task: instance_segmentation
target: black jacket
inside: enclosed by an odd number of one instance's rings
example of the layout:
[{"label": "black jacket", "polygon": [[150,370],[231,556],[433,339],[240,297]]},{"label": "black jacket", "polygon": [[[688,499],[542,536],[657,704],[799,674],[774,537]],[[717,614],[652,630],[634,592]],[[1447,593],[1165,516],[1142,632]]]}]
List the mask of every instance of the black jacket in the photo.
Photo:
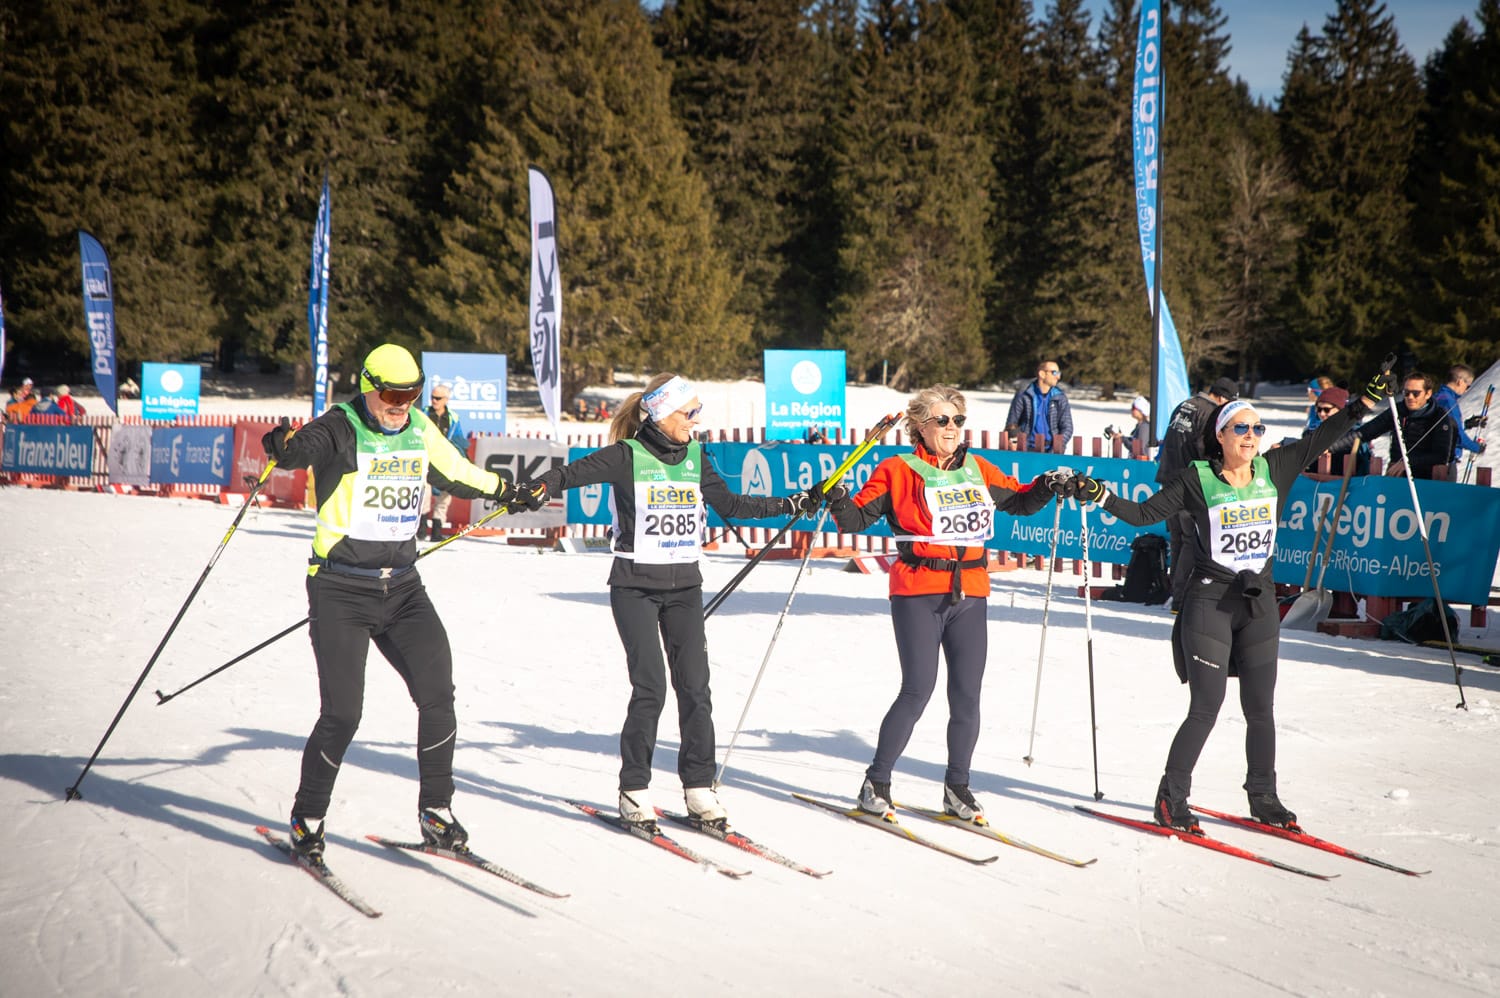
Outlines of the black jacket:
[{"label": "black jacket", "polygon": [[[1110,494],[1103,503],[1104,509],[1132,526],[1146,526],[1182,512],[1189,514],[1195,529],[1191,533],[1195,547],[1194,574],[1227,583],[1235,578],[1234,574],[1213,561],[1207,539],[1211,534],[1205,497],[1196,469],[1186,468],[1144,503],[1135,503]],[[1357,402],[1323,422],[1316,430],[1300,440],[1264,453],[1272,483],[1278,494],[1278,519],[1289,490],[1311,457],[1322,452],[1357,423],[1363,404]],[[1264,587],[1270,587],[1274,560],[1271,556],[1258,574]],[[1211,461],[1213,472],[1222,478],[1221,462]]]},{"label": "black jacket", "polygon": [[1192,461],[1204,459],[1203,436],[1210,419],[1218,404],[1201,392],[1180,403],[1174,411],[1158,452],[1158,470],[1154,479],[1160,484],[1165,484],[1176,478]]},{"label": "black jacket", "polygon": [[[546,472],[537,479],[547,485],[548,495],[557,496],[564,490],[603,482],[612,485],[618,533],[613,541],[617,550],[634,551],[635,524],[633,457],[632,449],[621,440],[568,465]],[[705,457],[700,479],[703,500],[725,519],[756,519],[788,515],[792,506],[786,497],[745,496],[732,492]],[[641,564],[630,558],[615,557],[608,585],[658,590],[701,586],[702,578],[698,563],[664,564]],[[649,420],[641,425],[635,439],[664,464],[678,465],[686,458],[688,445],[672,442]]]},{"label": "black jacket", "polygon": [[[1457,442],[1455,421],[1434,401],[1413,412],[1398,400],[1395,407],[1400,415],[1401,436],[1409,453],[1412,476],[1416,478],[1430,479],[1433,466],[1451,464]],[[1388,404],[1358,430],[1361,440],[1369,441],[1392,431],[1394,425]],[[1390,462],[1394,463],[1402,459],[1401,446],[1393,439],[1390,444]]]}]

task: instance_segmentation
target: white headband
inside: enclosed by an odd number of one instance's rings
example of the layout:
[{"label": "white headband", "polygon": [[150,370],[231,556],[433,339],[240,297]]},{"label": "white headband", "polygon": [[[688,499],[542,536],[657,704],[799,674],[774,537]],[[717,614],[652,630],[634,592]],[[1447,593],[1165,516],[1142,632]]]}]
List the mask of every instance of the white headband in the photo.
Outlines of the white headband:
[{"label": "white headband", "polygon": [[659,423],[673,412],[681,408],[695,396],[696,392],[692,385],[680,376],[675,376],[658,388],[643,396],[641,404],[647,415],[655,422]]},{"label": "white headband", "polygon": [[1248,402],[1238,400],[1227,403],[1220,413],[1216,421],[1215,430],[1216,435],[1222,432],[1233,416],[1242,411],[1248,409],[1253,410],[1253,406]]}]

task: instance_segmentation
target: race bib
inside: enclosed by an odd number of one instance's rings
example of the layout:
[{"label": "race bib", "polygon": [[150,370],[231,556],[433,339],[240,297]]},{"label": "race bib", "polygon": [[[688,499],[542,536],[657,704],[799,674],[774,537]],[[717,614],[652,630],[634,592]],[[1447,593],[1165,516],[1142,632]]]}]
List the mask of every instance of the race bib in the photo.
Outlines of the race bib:
[{"label": "race bib", "polygon": [[994,504],[975,460],[969,456],[961,468],[949,471],[940,470],[911,455],[902,455],[907,462],[924,480],[924,497],[932,518],[931,532],[926,535],[900,535],[897,540],[964,547],[981,546],[994,535]]},{"label": "race bib", "polygon": [[358,464],[353,483],[353,494],[347,536],[362,540],[399,542],[415,537],[418,528],[427,468],[426,450],[418,448],[381,453],[360,450],[357,456]]},{"label": "race bib", "polygon": [[1207,539],[1212,560],[1230,572],[1249,571],[1260,572],[1273,555],[1278,513],[1278,495],[1269,477],[1266,461],[1258,456],[1252,466],[1253,476],[1249,485],[1238,489],[1220,480],[1205,462],[1195,462],[1208,508],[1209,535]]},{"label": "race bib", "polygon": [[616,552],[644,564],[670,564],[696,562],[700,556],[702,535],[706,527],[706,514],[701,491],[701,452],[696,442],[690,445],[685,459],[679,465],[667,465],[657,459],[635,441],[628,441],[632,449],[635,505],[634,552]]}]

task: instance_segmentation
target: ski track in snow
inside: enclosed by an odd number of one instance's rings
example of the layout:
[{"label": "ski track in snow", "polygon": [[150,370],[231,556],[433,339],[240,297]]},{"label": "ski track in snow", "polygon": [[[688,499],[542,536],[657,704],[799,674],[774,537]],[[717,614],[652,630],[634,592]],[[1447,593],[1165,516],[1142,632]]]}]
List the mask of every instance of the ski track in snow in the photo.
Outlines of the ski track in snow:
[{"label": "ski track in snow", "polygon": [[[241,525],[72,803],[61,802],[235,514],[233,508],[195,501],[0,488],[11,570],[0,584],[0,634],[7,650],[0,693],[0,847],[0,996],[440,994],[638,995],[644,986],[730,994],[927,995],[972,988],[1003,994],[1150,995],[1182,982],[1233,996],[1495,995],[1500,988],[1493,899],[1500,891],[1499,670],[1462,666],[1469,711],[1458,711],[1451,664],[1443,651],[1298,633],[1284,640],[1277,708],[1281,793],[1310,830],[1365,853],[1433,873],[1414,879],[1240,829],[1215,829],[1226,841],[1338,879],[1322,883],[1077,815],[1072,805],[1094,803],[1082,605],[1071,574],[1055,579],[1033,754],[1026,767],[1045,573],[999,573],[989,607],[990,655],[973,785],[1001,832],[1098,863],[1082,870],[912,818],[911,828],[976,855],[991,844],[999,860],[979,869],[804,806],[788,794],[851,799],[898,681],[883,579],[817,561],[802,582],[730,762],[722,797],[742,832],[832,875],[817,881],[686,830],[670,831],[684,845],[752,874],[735,882],[620,834],[560,802],[566,796],[612,806],[627,685],[605,591],[608,558],[540,552],[467,538],[421,564],[453,643],[460,725],[454,806],[482,856],[571,897],[554,901],[442,859],[395,853],[362,837],[415,835],[415,712],[398,677],[371,652],[363,724],[345,761],[328,820],[330,865],[384,916],[368,920],[295,868],[252,832],[254,823],[284,829],[304,739],[317,714],[317,680],[304,628],[162,707],[151,690],[173,691],[307,614],[303,585],[310,513],[252,510]],[[1145,817],[1187,696],[1170,671],[1170,616],[1157,608],[1093,605],[1100,808]],[[721,760],[795,573],[793,562],[766,561],[708,624]],[[1194,801],[1241,812],[1244,726],[1233,690],[1196,771]],[[945,702],[938,689],[894,774],[897,793],[914,803],[938,803],[945,756]],[[653,788],[661,807],[680,807],[674,703],[662,719]],[[732,549],[705,560],[706,595],[717,591],[744,562]],[[1500,625],[1476,632],[1461,614],[1461,641],[1500,646]],[[1123,421],[1104,403],[1081,403],[1080,424]]]}]

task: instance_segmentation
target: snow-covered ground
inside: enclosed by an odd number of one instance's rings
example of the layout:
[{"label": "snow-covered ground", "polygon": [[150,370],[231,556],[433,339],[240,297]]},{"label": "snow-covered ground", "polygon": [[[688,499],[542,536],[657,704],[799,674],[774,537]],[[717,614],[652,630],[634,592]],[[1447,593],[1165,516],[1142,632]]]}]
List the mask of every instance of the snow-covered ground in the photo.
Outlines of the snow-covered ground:
[{"label": "snow-covered ground", "polygon": [[[737,827],[833,875],[818,881],[685,832],[687,844],[754,873],[732,882],[614,831],[561,801],[613,802],[627,683],[604,584],[608,558],[508,546],[499,538],[463,539],[422,564],[453,641],[460,726],[455,809],[483,855],[571,896],[551,901],[457,864],[382,851],[363,835],[415,836],[414,712],[396,675],[372,652],[363,725],[346,760],[328,819],[330,864],[386,914],[367,920],[311,881],[251,832],[257,822],[284,829],[303,742],[317,714],[317,682],[305,632],[300,631],[160,707],[152,690],[172,692],[307,614],[301,579],[313,524],[309,512],[250,510],[71,803],[62,800],[209,560],[236,511],[207,502],[0,487],[8,570],[0,584],[4,684],[0,684],[0,995],[10,996],[843,994],[1497,995],[1500,987],[1494,899],[1500,894],[1500,672],[1461,655],[1469,710],[1461,712],[1447,655],[1427,649],[1290,632],[1283,643],[1278,703],[1281,793],[1311,830],[1382,859],[1432,873],[1415,879],[1243,830],[1212,828],[1229,841],[1339,879],[1316,881],[1105,823],[1072,810],[1094,799],[1084,607],[1069,576],[1053,592],[1031,767],[1021,762],[1030,742],[1045,576],[1028,570],[998,575],[988,611],[991,651],[973,785],[1000,830],[1097,864],[1078,870],[945,827],[919,827],[949,845],[999,860],[977,868],[794,802],[788,794],[853,795],[898,682],[883,578],[818,564],[803,578],[730,763],[722,796]],[[1169,663],[1170,616],[1159,608],[1096,603],[1092,625],[1100,806],[1144,818],[1187,698]],[[762,563],[708,624],[721,759],[794,580],[793,562]],[[1240,812],[1244,726],[1232,695],[1197,771],[1194,802]],[[937,805],[944,762],[945,703],[938,692],[896,772],[895,789],[907,801]],[[653,785],[661,803],[677,804],[675,709],[667,706]],[[902,396],[866,388],[854,392],[856,424],[900,406]],[[1091,435],[1129,406],[1078,399],[1080,431]],[[744,562],[733,550],[708,556],[706,592],[717,592]],[[1008,396],[972,399],[970,412],[998,426]],[[1295,425],[1302,400],[1286,392],[1272,432]],[[1463,625],[1463,642],[1500,645],[1494,620],[1483,633]],[[727,388],[728,425],[746,424]]]}]

